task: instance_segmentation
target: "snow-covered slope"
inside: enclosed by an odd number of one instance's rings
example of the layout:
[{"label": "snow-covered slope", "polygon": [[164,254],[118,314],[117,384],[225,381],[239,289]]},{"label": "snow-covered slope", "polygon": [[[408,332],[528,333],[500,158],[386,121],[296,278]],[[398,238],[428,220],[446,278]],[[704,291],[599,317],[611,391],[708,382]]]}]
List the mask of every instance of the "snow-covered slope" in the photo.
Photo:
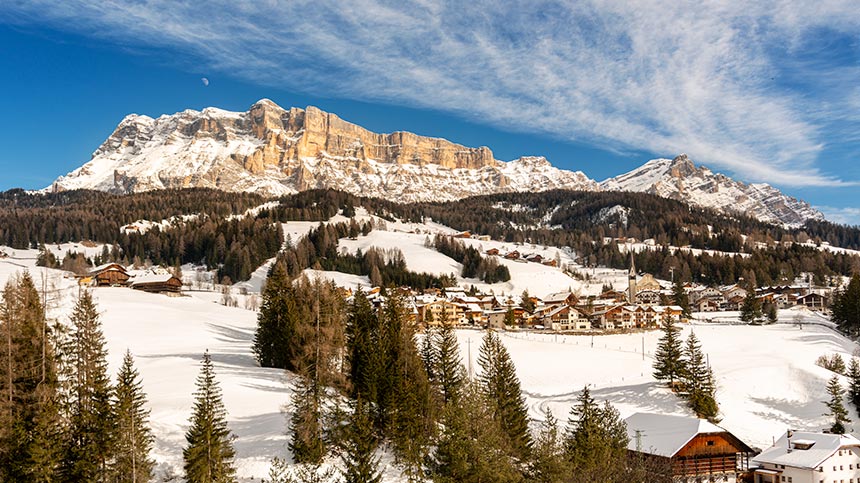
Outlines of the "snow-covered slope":
[{"label": "snow-covered slope", "polygon": [[581,173],[557,169],[542,157],[524,157],[510,162],[496,161],[487,147],[469,148],[441,139],[418,136],[410,133],[376,134],[313,107],[286,110],[267,100],[261,100],[245,112],[231,112],[209,107],[201,111],[189,110],[156,118],[132,114],[123,119],[112,135],[95,151],[90,162],[53,182],[51,190],[63,190],[84,188],[124,193],[163,188],[211,187],[232,191],[255,191],[273,195],[281,195],[314,188],[333,188],[365,196],[374,196],[399,201],[446,201],[474,195],[516,191],[537,191],[561,188],[584,190],[597,190],[597,183]]},{"label": "snow-covered slope", "polygon": [[655,159],[629,172],[601,182],[600,186],[602,190],[644,192],[679,200],[695,206],[713,208],[722,211],[736,211],[764,221],[795,226],[801,225],[808,219],[823,219],[823,215],[805,202],[788,196],[768,184],[745,184],[718,173],[714,173],[704,166],[698,167],[685,155],[683,154],[673,159]]}]

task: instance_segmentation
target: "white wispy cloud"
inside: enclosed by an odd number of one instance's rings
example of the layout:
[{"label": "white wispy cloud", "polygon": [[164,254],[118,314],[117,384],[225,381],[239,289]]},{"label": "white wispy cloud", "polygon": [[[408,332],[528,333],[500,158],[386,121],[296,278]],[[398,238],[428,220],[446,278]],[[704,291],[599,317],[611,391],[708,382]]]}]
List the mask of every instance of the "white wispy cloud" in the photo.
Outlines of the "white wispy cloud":
[{"label": "white wispy cloud", "polygon": [[[860,9],[848,2],[826,1],[702,2],[693,0],[676,2],[611,0],[510,2],[506,1],[364,0],[216,1],[204,6],[200,2],[155,0],[129,2],[94,0],[29,0],[0,5],[0,19],[7,22],[44,24],[102,37],[129,46],[167,47],[204,66],[261,83],[327,96],[381,101],[438,109],[510,130],[539,132],[619,151],[644,150],[668,155],[685,152],[700,162],[737,173],[748,180],[798,186],[834,186],[854,184],[823,173],[815,162],[828,140],[822,131],[829,119],[857,116],[830,97],[822,99],[773,82],[775,76],[787,71],[776,51],[790,56],[826,31],[856,36],[860,30]],[[828,64],[815,67],[820,79],[828,79],[831,93],[850,87],[851,100],[858,97],[851,70]]]},{"label": "white wispy cloud", "polygon": [[825,215],[826,219],[833,222],[847,225],[860,226],[860,208],[850,207],[841,207],[819,206],[814,207]]}]

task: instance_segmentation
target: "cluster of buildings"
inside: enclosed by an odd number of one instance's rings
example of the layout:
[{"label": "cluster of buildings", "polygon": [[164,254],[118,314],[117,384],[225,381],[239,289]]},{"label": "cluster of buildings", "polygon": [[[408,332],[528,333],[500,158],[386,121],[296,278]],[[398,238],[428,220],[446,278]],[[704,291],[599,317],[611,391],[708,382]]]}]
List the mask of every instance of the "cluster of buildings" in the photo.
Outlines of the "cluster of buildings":
[{"label": "cluster of buildings", "polygon": [[753,449],[728,431],[705,420],[689,417],[644,413],[636,413],[626,419],[629,442],[628,453],[652,460],[655,471],[663,471],[665,479],[685,483],[702,482],[793,483],[860,483],[860,440],[850,435],[794,431],[790,430],[774,441],[772,446],[760,452]]},{"label": "cluster of buildings", "polygon": [[[828,308],[830,296],[830,289],[815,289],[808,285],[776,285],[778,286],[762,287],[756,290],[756,297],[761,304],[768,303],[773,304],[779,309],[785,309],[793,306],[802,305],[815,310],[822,310]],[[748,291],[736,284],[727,286],[717,287],[698,286],[700,287],[687,286],[687,290],[693,312],[735,311],[740,310]]]}]

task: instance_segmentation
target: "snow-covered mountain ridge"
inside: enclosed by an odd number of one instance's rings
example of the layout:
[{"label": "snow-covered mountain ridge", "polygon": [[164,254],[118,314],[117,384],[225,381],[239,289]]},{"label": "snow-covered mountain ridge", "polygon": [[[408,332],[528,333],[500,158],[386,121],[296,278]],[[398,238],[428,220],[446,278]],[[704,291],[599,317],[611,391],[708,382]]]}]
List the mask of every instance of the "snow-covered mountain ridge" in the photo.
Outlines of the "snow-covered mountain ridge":
[{"label": "snow-covered mountain ridge", "polygon": [[401,132],[377,134],[314,107],[284,109],[266,98],[251,106],[247,112],[232,112],[210,107],[199,111],[190,110],[154,118],[135,114],[127,115],[85,165],[56,180],[48,190],[90,189],[126,193],[166,188],[207,187],[231,191],[253,191],[276,196],[317,188],[332,188],[363,196],[378,197],[396,201],[448,201],[476,195],[557,189],[642,191],[724,211],[740,211],[768,222],[797,225],[810,218],[824,218],[806,203],[787,196],[767,184],[745,184],[696,166],[683,155],[673,160],[655,159],[634,170],[599,184],[581,172],[558,169],[542,157],[524,157],[508,162],[496,160],[488,147],[470,148],[442,139]]},{"label": "snow-covered mountain ridge", "polygon": [[656,159],[649,161],[642,166],[629,172],[606,180],[600,183],[600,188],[609,191],[622,191],[643,192],[681,201],[696,206],[717,209],[726,212],[735,212],[745,214],[763,221],[794,226],[799,226],[809,219],[824,220],[823,214],[813,208],[806,202],[786,195],[768,184],[745,184],[718,173],[714,173],[704,166],[697,166],[683,153],[674,159]]},{"label": "snow-covered mountain ridge", "polygon": [[254,191],[272,195],[282,195],[315,188],[334,188],[359,195],[385,198],[398,201],[447,201],[475,195],[503,192],[558,189],[595,190],[598,184],[582,173],[557,169],[541,157],[524,157],[510,162],[496,161],[488,147],[469,148],[442,139],[425,137],[405,132],[377,134],[313,107],[284,109],[268,100],[261,100],[243,114],[212,108],[197,111],[189,110],[155,119],[134,114],[126,117],[86,164],[53,182],[52,190],[63,190],[83,188],[125,193],[164,188],[209,187],[232,191]]}]

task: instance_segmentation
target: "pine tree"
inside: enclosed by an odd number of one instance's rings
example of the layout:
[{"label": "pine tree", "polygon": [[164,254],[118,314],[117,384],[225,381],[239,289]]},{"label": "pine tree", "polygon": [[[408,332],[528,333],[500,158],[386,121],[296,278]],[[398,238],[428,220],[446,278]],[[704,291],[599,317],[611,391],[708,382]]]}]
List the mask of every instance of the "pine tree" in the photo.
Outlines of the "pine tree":
[{"label": "pine tree", "polygon": [[615,481],[624,473],[624,458],[626,454],[628,441],[626,425],[617,410],[606,401],[602,407],[595,402],[587,386],[581,392],[577,402],[571,409],[564,441],[564,453],[573,475],[573,481],[580,482],[607,481]]},{"label": "pine tree", "polygon": [[668,381],[670,388],[676,389],[675,383],[679,380],[683,373],[684,365],[682,358],[682,350],[680,336],[681,329],[675,326],[674,320],[670,317],[665,317],[661,326],[663,335],[658,342],[657,348],[654,356],[655,360],[654,365],[654,377],[659,380],[664,381]]},{"label": "pine tree", "polygon": [[508,306],[504,319],[505,326],[509,327],[513,327],[516,323],[516,319],[515,314],[512,308]]},{"label": "pine tree", "polygon": [[672,299],[674,304],[681,307],[682,311],[682,317],[691,318],[691,309],[688,295],[684,289],[684,285],[680,277],[674,281],[672,292]]},{"label": "pine tree", "polygon": [[204,354],[200,373],[197,379],[193,413],[190,419],[191,426],[186,434],[187,445],[183,450],[185,478],[190,483],[226,483],[235,481],[233,462],[235,454],[226,420],[226,410],[223,404],[220,388],[216,380],[210,354],[207,350]]},{"label": "pine tree", "polygon": [[772,303],[767,303],[764,307],[763,312],[767,319],[768,323],[773,324],[778,321],[778,313],[776,304],[771,302]]},{"label": "pine tree", "polygon": [[845,391],[840,382],[838,375],[834,375],[829,381],[827,387],[827,391],[831,399],[825,403],[830,412],[824,415],[833,418],[833,424],[828,431],[835,434],[845,434],[845,424],[850,422],[847,411],[844,406],[843,402],[843,398]]},{"label": "pine tree", "polygon": [[378,439],[374,432],[372,415],[368,404],[359,396],[352,404],[352,411],[348,427],[345,432],[345,438],[342,442],[342,450],[341,459],[343,463],[342,474],[344,478],[344,483],[381,483],[381,475],[378,469],[379,461],[375,454],[378,443]]},{"label": "pine tree", "polygon": [[262,302],[258,316],[257,326],[254,338],[253,351],[260,365],[264,367],[274,367],[295,370],[296,351],[296,335],[297,329],[296,314],[297,310],[291,282],[282,263],[276,262],[272,268],[262,293]]},{"label": "pine tree", "polygon": [[544,420],[543,420],[534,445],[533,458],[529,470],[529,481],[544,483],[562,483],[568,471],[562,452],[562,438],[557,421],[549,408],[544,408]]},{"label": "pine tree", "polygon": [[61,460],[62,436],[59,411],[58,388],[53,346],[38,293],[29,274],[25,272],[7,283],[0,306],[0,326],[3,337],[3,363],[0,369],[0,418],[0,437],[0,481],[23,481],[48,482],[57,480]]},{"label": "pine tree", "polygon": [[499,423],[509,439],[514,456],[523,459],[529,454],[531,441],[528,425],[527,410],[514,365],[506,349],[494,331],[488,330],[483,339],[479,354],[478,362],[481,370],[479,377],[479,384],[486,398],[491,403],[491,410],[495,420]]},{"label": "pine tree", "polygon": [[107,481],[109,474],[109,466],[112,462],[116,435],[116,420],[112,405],[113,391],[108,373],[107,352],[96,306],[89,291],[83,291],[76,304],[70,318],[72,329],[67,347],[66,364],[71,369],[73,385],[67,406],[69,414],[68,443],[63,465],[66,478],[77,481]]},{"label": "pine tree", "polygon": [[860,365],[856,357],[852,357],[849,363],[846,375],[849,380],[849,389],[848,391],[849,399],[858,411],[860,413]]},{"label": "pine tree", "polygon": [[116,420],[115,460],[113,466],[114,482],[119,483],[145,483],[151,480],[155,462],[149,457],[154,440],[149,425],[149,410],[145,407],[147,402],[138,371],[134,368],[134,363],[131,353],[127,350],[117,377],[117,381],[114,392],[114,413]]},{"label": "pine tree", "polygon": [[433,371],[444,404],[452,403],[456,404],[465,381],[465,370],[461,362],[459,344],[455,332],[451,326],[446,325],[442,327],[437,339],[437,345],[434,352],[437,358]]}]

